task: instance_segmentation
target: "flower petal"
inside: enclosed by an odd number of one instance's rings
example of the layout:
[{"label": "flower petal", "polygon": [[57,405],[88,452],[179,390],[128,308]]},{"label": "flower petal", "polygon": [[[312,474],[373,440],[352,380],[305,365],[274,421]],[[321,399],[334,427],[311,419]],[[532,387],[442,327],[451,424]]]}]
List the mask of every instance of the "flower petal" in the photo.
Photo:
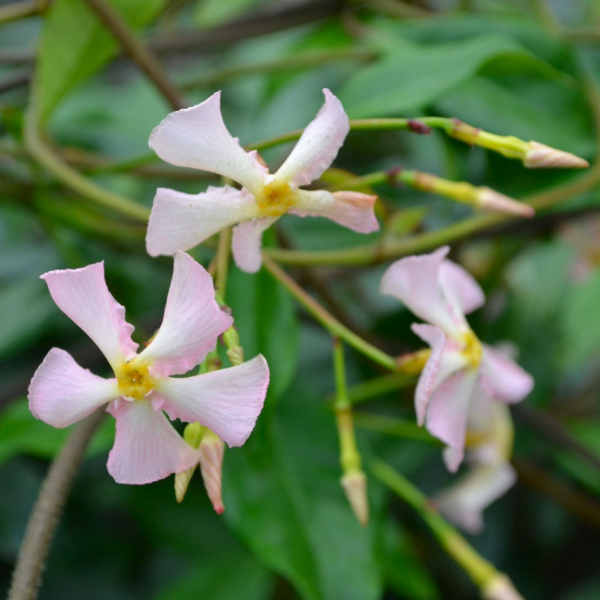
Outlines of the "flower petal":
[{"label": "flower petal", "polygon": [[262,257],[261,253],[263,232],[274,223],[278,220],[278,217],[269,217],[249,220],[240,223],[232,230],[232,250],[234,259],[237,265],[241,270],[250,273],[258,272],[262,264]]},{"label": "flower petal", "polygon": [[206,270],[188,255],[182,252],[176,252],[174,262],[174,271],[161,327],[153,340],[137,359],[149,365],[152,377],[161,378],[177,374],[184,374],[204,360],[207,354],[215,348],[218,336],[233,325],[233,318],[222,310],[216,302],[213,280]]},{"label": "flower petal", "polygon": [[80,269],[51,271],[41,276],[47,283],[51,296],[60,309],[94,341],[114,369],[124,360],[128,360],[135,356],[138,345],[133,342],[131,338],[134,327],[125,321],[125,308],[117,303],[108,290],[105,280],[103,261]]},{"label": "flower petal", "polygon": [[116,379],[104,379],[79,366],[68,352],[53,347],[35,373],[29,387],[29,407],[34,417],[43,421],[56,428],[64,428],[82,419],[92,413],[99,407],[120,395]]},{"label": "flower petal", "polygon": [[341,103],[328,89],[324,89],[325,102],[316,117],[305,129],[301,137],[289,156],[276,173],[275,178],[285,180],[298,187],[307,184],[320,177],[323,172],[332,164],[350,129],[349,121]]},{"label": "flower petal", "polygon": [[442,263],[440,269],[440,279],[446,298],[456,306],[464,314],[468,314],[479,308],[485,304],[485,294],[473,276],[462,267],[452,261],[446,259]]},{"label": "flower petal", "polygon": [[477,465],[456,483],[441,493],[435,501],[441,512],[461,528],[469,533],[474,534],[480,533],[483,529],[483,518],[482,513],[490,504],[503,495],[513,486],[516,480],[516,474],[513,468],[505,462],[492,465]]},{"label": "flower petal", "polygon": [[199,422],[212,430],[230,446],[241,446],[249,436],[254,427],[257,418],[263,407],[269,381],[269,371],[265,359],[260,355],[241,365],[192,377],[163,379],[157,382],[157,392],[165,398],[164,409],[172,418],[177,418],[189,422]]},{"label": "flower petal", "polygon": [[504,354],[491,346],[483,344],[484,349],[481,372],[483,384],[488,388],[494,399],[510,403],[515,403],[521,401],[532,391],[534,384],[532,376]]},{"label": "flower petal", "polygon": [[448,247],[442,247],[432,254],[413,256],[398,260],[389,267],[383,276],[380,287],[381,293],[397,297],[413,313],[424,320],[443,329],[446,334],[452,337],[459,337],[461,332],[466,326],[464,316],[445,298],[440,276],[441,266],[448,252]]},{"label": "flower petal", "polygon": [[448,447],[444,453],[444,457],[448,470],[455,472],[463,459],[469,409],[477,377],[477,371],[473,369],[462,369],[444,381],[438,388],[431,397],[427,414],[427,428],[430,433],[445,443]]},{"label": "flower petal", "polygon": [[419,427],[424,424],[430,398],[434,390],[434,384],[442,356],[446,343],[446,337],[444,333],[440,328],[424,324],[413,324],[411,328],[415,334],[431,346],[431,354],[421,373],[415,392],[415,408]]},{"label": "flower petal", "polygon": [[378,197],[355,192],[337,192],[331,193],[325,190],[311,191],[299,190],[296,194],[295,208],[288,212],[300,216],[320,216],[328,218],[341,225],[358,232],[367,234],[379,230],[379,225],[374,212],[374,203]]},{"label": "flower petal", "polygon": [[117,483],[142,485],[162,479],[174,473],[179,473],[198,465],[199,452],[186,443],[169,422],[161,410],[155,410],[149,400],[139,400],[131,402],[121,400],[108,406],[109,410],[116,420],[116,432],[115,443],[109,455],[108,470]]},{"label": "flower petal", "polygon": [[227,177],[241,184],[253,193],[262,188],[266,175],[265,170],[252,155],[243,150],[238,141],[231,136],[223,121],[220,108],[220,92],[217,92],[201,104],[169,114],[153,131],[149,140],[149,145],[162,160],[177,166],[194,168],[211,172]]},{"label": "flower petal", "polygon": [[155,197],[149,222],[146,240],[147,250],[151,256],[171,255],[178,251],[191,249],[226,227],[247,219],[258,216],[258,210],[252,196],[247,191],[239,191],[228,186],[217,188],[210,186],[206,192],[194,195],[163,188],[158,189]]}]

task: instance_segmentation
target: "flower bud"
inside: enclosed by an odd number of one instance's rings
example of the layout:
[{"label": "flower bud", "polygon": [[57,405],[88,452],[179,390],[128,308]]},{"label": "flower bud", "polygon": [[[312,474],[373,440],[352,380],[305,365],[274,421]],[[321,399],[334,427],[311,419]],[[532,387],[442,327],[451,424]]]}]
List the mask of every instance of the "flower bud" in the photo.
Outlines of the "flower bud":
[{"label": "flower bud", "polygon": [[369,519],[369,509],[367,491],[367,480],[363,471],[354,471],[342,476],[341,480],[341,484],[345,492],[346,496],[357,519],[362,526],[367,527]]},{"label": "flower bud", "polygon": [[537,142],[529,142],[529,146],[522,163],[528,168],[585,168],[589,167],[588,161],[570,153],[559,150]]},{"label": "flower bud", "polygon": [[[194,466],[186,471],[175,474],[175,489],[176,499],[178,503],[182,502],[184,498],[196,467]],[[189,423],[184,430],[183,438],[188,444],[194,448],[199,448],[203,433],[200,423]]]},{"label": "flower bud", "polygon": [[508,197],[487,187],[479,187],[478,202],[479,206],[483,209],[513,214],[525,217],[533,217],[535,213],[534,209],[530,205],[516,201]]},{"label": "flower bud", "polygon": [[207,494],[211,502],[216,513],[221,515],[224,511],[224,506],[222,500],[222,469],[224,450],[224,443],[215,433],[209,430],[206,430],[199,447],[201,472]]},{"label": "flower bud", "polygon": [[500,574],[485,586],[482,591],[482,597],[486,600],[525,600],[515,588],[510,579],[505,575]]}]

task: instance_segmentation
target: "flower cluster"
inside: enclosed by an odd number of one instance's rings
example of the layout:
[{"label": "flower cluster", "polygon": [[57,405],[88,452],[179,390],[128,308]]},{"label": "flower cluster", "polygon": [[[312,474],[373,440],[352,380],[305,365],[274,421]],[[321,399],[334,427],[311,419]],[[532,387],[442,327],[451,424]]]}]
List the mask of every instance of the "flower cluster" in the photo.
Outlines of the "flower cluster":
[{"label": "flower cluster", "polygon": [[[131,337],[134,328],[125,321],[124,308],[113,299],[106,285],[102,262],[77,270],[53,271],[42,276],[57,306],[95,342],[110,364],[115,376],[105,380],[80,367],[68,353],[53,348],[35,374],[28,390],[32,415],[55,427],[67,427],[105,405],[116,420],[116,438],[108,460],[108,470],[118,483],[146,484],[176,473],[176,497],[181,501],[194,468],[199,464],[214,508],[221,513],[221,469],[224,445],[241,446],[249,436],[264,404],[270,373],[262,355],[243,363],[237,344],[235,367],[179,378],[204,361],[222,335],[231,330],[234,319],[217,304],[211,276],[185,252],[228,226],[233,226],[232,250],[235,261],[243,271],[254,272],[260,269],[262,232],[285,214],[322,216],[363,234],[380,229],[374,211],[375,196],[359,193],[301,189],[324,174],[334,160],[351,126],[340,102],[329,90],[324,90],[325,103],[280,168],[272,175],[256,152],[246,152],[224,126],[218,93],[197,106],[172,113],[151,133],[150,146],[162,159],[174,165],[210,171],[238,183],[240,190],[227,185],[195,195],[164,189],[157,190],[148,227],[147,248],[149,255],[174,255],[174,272],[161,328],[140,354]],[[533,388],[533,378],[500,351],[479,341],[464,316],[484,304],[484,294],[474,279],[461,267],[446,259],[448,247],[430,254],[405,258],[391,265],[381,281],[381,293],[394,296],[426,323],[413,325],[412,330],[432,348],[415,391],[417,421],[445,444],[444,459],[449,470],[455,473],[465,457],[475,466],[469,474],[437,498],[438,505],[449,517],[472,532],[482,528],[481,510],[513,484],[515,475],[508,461],[512,446],[512,426],[506,405],[522,400]],[[421,175],[419,186],[474,204],[530,216],[532,209],[487,190]],[[453,136],[522,150],[520,141],[496,137],[463,127],[453,131]],[[366,522],[365,474],[358,472],[344,483],[350,498],[365,497],[358,511]],[[183,439],[164,416],[190,423]],[[527,154],[526,162],[540,161]]]}]

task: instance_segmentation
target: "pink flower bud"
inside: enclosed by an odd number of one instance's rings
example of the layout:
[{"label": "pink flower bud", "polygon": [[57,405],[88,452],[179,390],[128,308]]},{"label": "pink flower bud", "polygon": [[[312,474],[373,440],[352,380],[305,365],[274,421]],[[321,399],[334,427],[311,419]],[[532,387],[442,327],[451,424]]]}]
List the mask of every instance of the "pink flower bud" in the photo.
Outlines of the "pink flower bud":
[{"label": "pink flower bud", "polygon": [[525,154],[523,162],[527,168],[585,168],[589,167],[588,161],[570,153],[559,150],[537,142],[533,141],[529,143],[529,148]]},{"label": "pink flower bud", "polygon": [[206,491],[216,513],[221,515],[224,511],[224,506],[222,500],[222,469],[224,450],[224,442],[216,435],[205,434],[199,446],[200,460],[200,467]]},{"label": "pink flower bud", "polygon": [[478,196],[479,206],[484,209],[514,214],[525,217],[533,217],[535,213],[534,209],[529,205],[516,201],[511,198],[486,187],[480,187]]},{"label": "pink flower bud", "polygon": [[369,517],[369,510],[367,492],[367,482],[365,474],[361,471],[355,471],[345,475],[341,479],[341,484],[344,490],[348,500],[355,515],[360,524],[365,527],[368,525]]},{"label": "pink flower bud", "polygon": [[483,588],[482,597],[486,600],[525,600],[515,588],[510,579],[504,575],[499,575]]}]

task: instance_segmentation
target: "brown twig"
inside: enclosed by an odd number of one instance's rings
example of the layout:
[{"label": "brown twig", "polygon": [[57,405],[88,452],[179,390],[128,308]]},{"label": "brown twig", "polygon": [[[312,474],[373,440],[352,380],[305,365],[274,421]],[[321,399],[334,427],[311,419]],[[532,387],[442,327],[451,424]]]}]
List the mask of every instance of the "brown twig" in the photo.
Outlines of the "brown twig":
[{"label": "brown twig", "polygon": [[65,505],[67,496],[77,469],[92,437],[105,415],[104,409],[99,409],[80,424],[73,432],[52,464],[42,487],[28,523],[27,528],[14,571],[11,587],[8,596],[8,600],[36,600],[47,555],[52,539]]},{"label": "brown twig", "polygon": [[154,84],[173,109],[178,110],[187,105],[181,93],[171,82],[154,55],[143,43],[139,42],[135,35],[119,13],[108,3],[103,0],[84,0],[95,13],[119,43],[124,52],[133,60]]}]

